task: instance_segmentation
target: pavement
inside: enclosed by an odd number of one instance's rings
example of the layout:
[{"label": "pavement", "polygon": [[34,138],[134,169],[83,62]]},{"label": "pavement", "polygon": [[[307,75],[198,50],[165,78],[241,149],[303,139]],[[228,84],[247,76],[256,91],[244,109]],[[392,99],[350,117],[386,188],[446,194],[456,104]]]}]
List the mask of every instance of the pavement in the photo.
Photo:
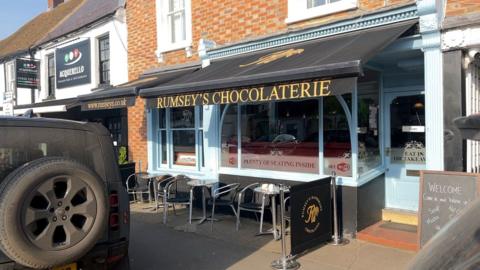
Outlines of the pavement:
[{"label": "pavement", "polygon": [[[131,270],[207,269],[211,270],[224,269],[269,269],[272,261],[279,258],[281,253],[281,242],[273,240],[272,235],[256,236],[258,225],[255,219],[243,218],[239,232],[235,231],[235,220],[233,216],[219,214],[220,221],[213,224],[213,231],[211,231],[210,222],[206,222],[200,225],[187,225],[188,214],[186,209],[177,210],[175,216],[170,209],[168,216],[169,220],[165,226],[162,222],[163,211],[156,211],[147,204],[133,203],[131,209],[130,266]],[[363,269],[374,270],[404,269],[416,253],[382,246],[358,240],[351,239],[349,244],[344,246],[323,245],[297,259],[303,270],[316,269],[337,270],[346,269],[359,270]],[[201,216],[201,211],[194,210],[194,216]]]}]

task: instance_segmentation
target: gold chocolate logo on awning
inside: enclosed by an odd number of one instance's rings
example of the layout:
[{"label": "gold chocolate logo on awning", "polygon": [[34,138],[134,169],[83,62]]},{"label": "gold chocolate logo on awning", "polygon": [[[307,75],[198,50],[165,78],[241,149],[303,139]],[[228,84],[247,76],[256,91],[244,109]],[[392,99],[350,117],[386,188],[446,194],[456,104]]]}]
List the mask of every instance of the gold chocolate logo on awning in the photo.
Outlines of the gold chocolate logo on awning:
[{"label": "gold chocolate logo on awning", "polygon": [[266,64],[277,60],[282,58],[286,58],[303,53],[304,49],[287,49],[289,50],[285,50],[272,53],[261,57],[257,60],[253,62],[247,64],[243,64],[238,67],[245,67],[253,65],[257,65]]},{"label": "gold chocolate logo on awning", "polygon": [[305,228],[303,229],[308,233],[313,233],[318,230],[319,226],[320,226],[319,215],[321,211],[323,211],[322,205],[319,198],[316,196],[311,196],[306,199],[302,209],[302,213],[301,216],[304,223]]}]

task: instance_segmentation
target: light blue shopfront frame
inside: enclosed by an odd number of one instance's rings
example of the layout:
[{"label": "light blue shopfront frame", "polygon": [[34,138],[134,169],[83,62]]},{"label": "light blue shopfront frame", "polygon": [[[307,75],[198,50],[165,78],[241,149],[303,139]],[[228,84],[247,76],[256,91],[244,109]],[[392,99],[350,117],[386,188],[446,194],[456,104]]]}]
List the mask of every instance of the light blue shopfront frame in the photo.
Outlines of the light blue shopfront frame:
[{"label": "light blue shopfront frame", "polygon": [[[203,122],[205,157],[205,167],[189,168],[185,166],[157,166],[159,161],[157,156],[158,144],[155,133],[157,131],[156,110],[148,109],[147,114],[147,124],[148,168],[149,172],[177,174],[185,174],[200,178],[218,178],[218,174],[229,174],[264,178],[269,179],[283,179],[295,181],[311,181],[323,177],[328,176],[328,172],[323,172],[323,132],[319,132],[319,156],[320,170],[319,174],[310,174],[261,170],[228,168],[220,168],[220,121],[221,113],[218,105],[203,106],[204,113]],[[216,59],[284,45],[333,35],[418,18],[416,5],[410,5],[376,14],[371,14],[350,20],[294,33],[288,33],[282,36],[270,38],[213,50],[206,53],[209,59]],[[356,133],[357,119],[357,89],[353,89],[352,96],[352,111],[348,113],[352,150],[352,177],[338,177],[338,185],[358,187],[385,173],[384,139],[383,96],[383,75],[380,81],[379,101],[380,105],[379,119],[380,149],[381,165],[358,176],[358,138]],[[391,51],[402,51],[418,49],[421,42],[421,36],[416,36],[393,44],[386,49]],[[319,112],[323,113],[322,102],[320,101]],[[342,107],[346,107],[345,102],[340,101]],[[323,130],[322,125],[318,128]],[[368,67],[374,69],[377,67]]]}]

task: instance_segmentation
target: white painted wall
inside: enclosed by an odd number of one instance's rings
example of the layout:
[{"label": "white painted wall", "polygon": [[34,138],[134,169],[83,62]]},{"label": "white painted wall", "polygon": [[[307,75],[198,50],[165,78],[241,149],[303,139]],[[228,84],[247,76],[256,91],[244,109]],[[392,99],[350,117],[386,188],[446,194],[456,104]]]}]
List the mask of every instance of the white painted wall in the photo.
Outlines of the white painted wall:
[{"label": "white painted wall", "polygon": [[[64,47],[90,38],[91,56],[91,83],[68,88],[56,89],[55,98],[60,99],[72,98],[89,93],[99,85],[98,38],[108,34],[110,41],[110,84],[117,85],[127,82],[128,78],[127,38],[127,29],[124,9],[120,9],[114,17],[103,23],[68,38],[57,43],[49,44],[37,51],[33,57],[41,61],[40,68],[41,83],[40,90],[35,93],[36,102],[40,102],[46,98],[48,94],[47,73],[47,55],[54,53],[56,48]],[[17,105],[23,105],[32,103],[31,98],[30,89],[17,88]],[[0,84],[4,84],[5,79],[0,76]]]},{"label": "white painted wall", "polygon": [[[3,63],[0,63],[0,107],[4,106],[3,105],[4,100],[5,86],[5,68]],[[0,114],[1,116],[1,111]]]}]

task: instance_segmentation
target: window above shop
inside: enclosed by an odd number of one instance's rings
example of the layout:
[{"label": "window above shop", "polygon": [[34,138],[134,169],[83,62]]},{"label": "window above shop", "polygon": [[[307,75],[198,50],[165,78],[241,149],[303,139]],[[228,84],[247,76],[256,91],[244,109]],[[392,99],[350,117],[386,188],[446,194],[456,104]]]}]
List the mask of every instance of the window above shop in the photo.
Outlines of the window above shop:
[{"label": "window above shop", "polygon": [[354,9],[358,8],[358,0],[288,0],[288,18],[286,19],[286,23],[293,23],[305,20],[323,16],[343,11]]},{"label": "window above shop", "polygon": [[157,54],[169,51],[187,48],[191,46],[192,40],[191,6],[191,0],[156,0],[157,28]]}]

